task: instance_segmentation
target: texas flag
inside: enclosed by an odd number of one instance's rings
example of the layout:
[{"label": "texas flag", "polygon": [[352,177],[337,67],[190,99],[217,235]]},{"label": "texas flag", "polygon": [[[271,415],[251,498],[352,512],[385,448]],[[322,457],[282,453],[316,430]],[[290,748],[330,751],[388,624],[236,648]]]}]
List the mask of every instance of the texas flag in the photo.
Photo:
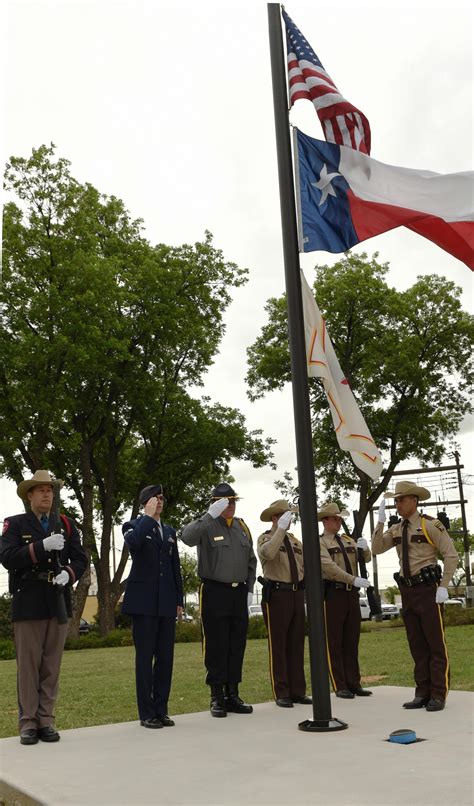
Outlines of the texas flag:
[{"label": "texas flag", "polygon": [[297,198],[301,252],[322,250],[333,253],[340,253],[369,238],[403,225],[429,239],[474,270],[474,172],[468,172],[444,175],[422,170],[407,169],[382,163],[354,149],[314,139],[296,130],[295,151]]}]

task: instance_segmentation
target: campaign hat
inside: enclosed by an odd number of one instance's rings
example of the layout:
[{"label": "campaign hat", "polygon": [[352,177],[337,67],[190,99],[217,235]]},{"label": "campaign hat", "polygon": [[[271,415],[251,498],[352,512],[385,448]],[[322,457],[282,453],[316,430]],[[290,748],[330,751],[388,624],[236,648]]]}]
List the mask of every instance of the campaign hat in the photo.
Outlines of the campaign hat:
[{"label": "campaign hat", "polygon": [[280,499],[270,504],[267,508],[263,510],[260,516],[260,520],[266,522],[271,522],[274,515],[279,515],[284,513],[288,511],[295,513],[299,512],[299,508],[295,505],[291,505],[286,499]]},{"label": "campaign hat", "polygon": [[63,480],[53,478],[47,470],[37,470],[31,478],[22,480],[17,487],[17,494],[22,500],[26,500],[26,495],[29,490],[36,486],[46,484],[61,488],[64,484]]}]

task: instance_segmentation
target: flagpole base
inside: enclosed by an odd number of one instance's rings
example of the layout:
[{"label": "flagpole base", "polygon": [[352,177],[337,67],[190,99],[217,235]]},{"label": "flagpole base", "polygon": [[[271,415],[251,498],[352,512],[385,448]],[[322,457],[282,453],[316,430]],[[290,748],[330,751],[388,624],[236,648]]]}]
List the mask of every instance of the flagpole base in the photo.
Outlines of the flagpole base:
[{"label": "flagpole base", "polygon": [[325,732],[343,730],[348,728],[348,723],[342,722],[344,721],[332,718],[327,720],[305,720],[298,724],[298,729],[307,732]]}]

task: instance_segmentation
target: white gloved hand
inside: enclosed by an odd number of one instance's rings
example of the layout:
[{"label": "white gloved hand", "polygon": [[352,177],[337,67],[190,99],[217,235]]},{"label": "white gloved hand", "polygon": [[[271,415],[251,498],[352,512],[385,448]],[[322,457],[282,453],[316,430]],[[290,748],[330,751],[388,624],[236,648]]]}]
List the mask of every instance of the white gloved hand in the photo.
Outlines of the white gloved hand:
[{"label": "white gloved hand", "polygon": [[359,577],[355,577],[355,578],[352,584],[357,587],[360,588],[369,588],[371,583],[367,579]]},{"label": "white gloved hand", "polygon": [[356,541],[356,547],[365,551],[368,547],[368,544],[365,538],[361,537]]},{"label": "white gloved hand", "polygon": [[53,578],[53,584],[64,586],[69,583],[70,577],[67,571],[66,570],[62,570],[58,575]]},{"label": "white gloved hand", "polygon": [[286,532],[290,523],[292,519],[293,514],[289,510],[281,515],[277,523],[278,528],[282,529]]},{"label": "white gloved hand", "polygon": [[226,497],[222,499],[219,499],[210,504],[208,509],[208,513],[212,518],[217,519],[222,513],[229,505],[229,501]]},{"label": "white gloved hand", "polygon": [[385,509],[385,501],[386,500],[382,499],[379,506],[378,513],[378,522],[381,523],[385,523],[386,518]]},{"label": "white gloved hand", "polygon": [[64,536],[61,534],[53,534],[43,539],[43,544],[45,551],[62,550],[64,546],[65,540]]},{"label": "white gloved hand", "polygon": [[253,603],[253,592],[248,592],[247,597],[247,608],[249,608]]},{"label": "white gloved hand", "polygon": [[437,604],[441,604],[445,602],[449,599],[449,595],[448,590],[446,587],[439,586],[436,592],[436,598],[435,600]]}]

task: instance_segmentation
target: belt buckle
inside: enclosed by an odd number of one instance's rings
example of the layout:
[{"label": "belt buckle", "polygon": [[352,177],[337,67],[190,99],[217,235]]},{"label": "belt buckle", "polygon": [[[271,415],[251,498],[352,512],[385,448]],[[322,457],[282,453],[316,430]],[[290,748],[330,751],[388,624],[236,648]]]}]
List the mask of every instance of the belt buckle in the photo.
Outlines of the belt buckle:
[{"label": "belt buckle", "polygon": [[231,585],[233,588],[238,587],[239,583],[237,582],[232,582]]},{"label": "belt buckle", "polygon": [[411,587],[413,586],[413,582],[412,582],[411,578],[405,578],[405,584],[407,587]]},{"label": "belt buckle", "polygon": [[347,591],[351,591],[353,587],[352,583],[346,583],[346,589]]},{"label": "belt buckle", "polygon": [[294,584],[293,582],[292,587],[292,591],[295,592],[298,590],[298,584]]},{"label": "belt buckle", "polygon": [[48,575],[47,580],[48,583],[52,583],[54,579],[55,575],[55,572],[53,571],[48,571]]}]

